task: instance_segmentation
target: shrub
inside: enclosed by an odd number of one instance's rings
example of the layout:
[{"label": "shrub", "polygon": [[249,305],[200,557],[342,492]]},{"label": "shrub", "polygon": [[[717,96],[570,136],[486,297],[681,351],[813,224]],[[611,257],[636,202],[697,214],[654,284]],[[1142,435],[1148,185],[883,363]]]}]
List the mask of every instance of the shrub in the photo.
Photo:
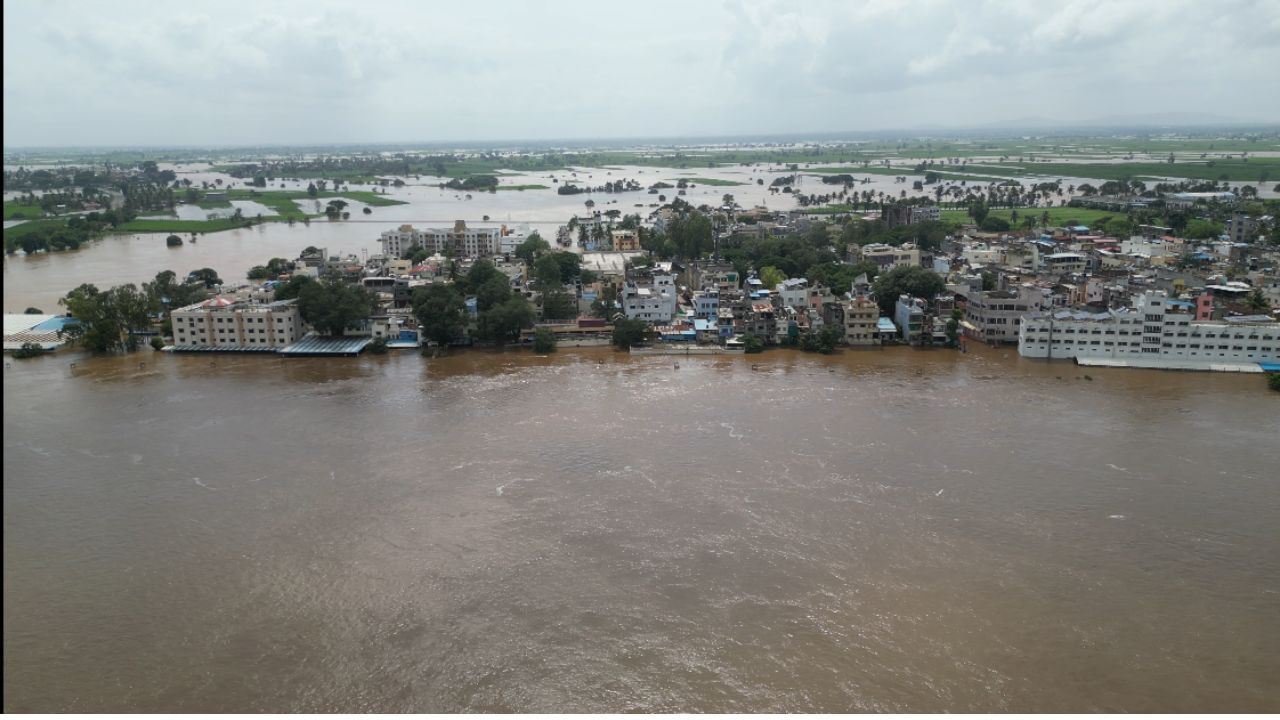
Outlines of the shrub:
[{"label": "shrub", "polygon": [[538,328],[535,332],[533,347],[534,352],[541,354],[546,354],[556,350],[556,339],[553,332],[548,328]]}]

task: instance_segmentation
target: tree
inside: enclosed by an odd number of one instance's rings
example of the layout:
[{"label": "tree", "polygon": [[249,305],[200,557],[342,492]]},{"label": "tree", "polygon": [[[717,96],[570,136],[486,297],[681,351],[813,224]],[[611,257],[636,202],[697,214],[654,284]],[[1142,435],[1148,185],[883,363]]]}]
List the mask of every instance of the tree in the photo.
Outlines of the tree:
[{"label": "tree", "polygon": [[744,348],[744,353],[751,354],[762,352],[764,348],[764,341],[753,333],[746,333],[743,338]]},{"label": "tree", "polygon": [[1267,377],[1268,387],[1274,391],[1280,391],[1280,372],[1268,372]]},{"label": "tree", "polygon": [[644,341],[648,333],[648,326],[645,321],[638,319],[620,319],[614,323],[613,334],[613,342],[616,347],[625,350]]},{"label": "tree", "polygon": [[385,337],[376,337],[367,347],[370,353],[379,355],[388,353],[388,345]]},{"label": "tree", "polygon": [[1249,310],[1257,314],[1264,314],[1270,311],[1270,304],[1260,288],[1254,288],[1246,298],[1245,303]]},{"label": "tree", "polygon": [[165,344],[162,338],[158,337],[151,337],[150,344],[154,351],[158,351],[162,350]]},{"label": "tree", "polygon": [[534,287],[544,293],[562,287],[563,283],[560,263],[553,255],[543,255],[534,262],[531,274]]},{"label": "tree", "polygon": [[311,277],[298,275],[291,277],[287,283],[277,286],[274,295],[275,301],[294,299],[299,297],[304,287],[318,282]]},{"label": "tree", "polygon": [[1183,236],[1189,239],[1205,239],[1216,238],[1222,234],[1222,228],[1221,224],[1215,222],[1197,219],[1191,219],[1186,226]]},{"label": "tree", "polygon": [[767,266],[761,269],[760,275],[760,279],[766,288],[771,290],[788,278],[787,274],[776,267],[771,266]]},{"label": "tree", "polygon": [[181,237],[175,234],[170,234],[166,239],[166,245],[169,247],[173,247],[182,246],[184,242]]},{"label": "tree", "polygon": [[939,274],[925,268],[913,266],[899,266],[879,276],[874,283],[874,292],[883,315],[891,316],[896,302],[900,295],[905,294],[930,301],[945,289],[945,281]]},{"label": "tree", "polygon": [[559,265],[560,273],[560,282],[563,284],[569,284],[574,282],[582,273],[581,266],[582,256],[576,253],[564,251],[558,251],[550,254],[550,257],[554,258]]},{"label": "tree", "polygon": [[477,335],[482,340],[500,345],[519,339],[521,330],[532,326],[534,319],[533,309],[523,297],[514,296],[478,315]]},{"label": "tree", "polygon": [[348,329],[354,329],[369,316],[374,299],[364,287],[336,280],[308,283],[302,286],[297,303],[302,319],[312,325],[322,335],[340,336]]},{"label": "tree", "polygon": [[544,291],[542,297],[542,304],[543,318],[547,320],[566,320],[577,316],[577,307],[574,297],[561,289],[556,289],[549,291]]},{"label": "tree", "polygon": [[528,238],[517,246],[515,250],[515,255],[527,264],[532,264],[537,257],[549,251],[550,247],[549,243],[543,239],[537,232],[532,232]]},{"label": "tree", "polygon": [[613,286],[606,286],[592,303],[590,310],[592,316],[606,319],[611,318],[613,314],[617,312],[616,302],[617,292]]},{"label": "tree", "polygon": [[500,273],[496,276],[490,277],[481,284],[474,292],[476,299],[478,312],[483,313],[504,303],[512,297],[512,291],[510,283],[504,275]]},{"label": "tree", "polygon": [[980,226],[986,218],[988,214],[988,210],[985,200],[979,199],[968,205],[968,213],[974,220],[975,224]]},{"label": "tree", "polygon": [[535,332],[533,347],[534,352],[541,354],[546,354],[552,352],[556,349],[556,339],[553,332],[550,328],[540,327]]},{"label": "tree", "polygon": [[28,307],[24,312],[24,314],[35,315],[42,315],[45,313],[41,309],[33,307]]},{"label": "tree", "polygon": [[193,271],[188,276],[188,281],[193,282],[201,282],[206,289],[211,289],[216,286],[221,285],[222,281],[217,272],[210,268],[203,268]]},{"label": "tree", "polygon": [[99,291],[93,284],[82,284],[59,301],[78,322],[67,326],[65,330],[73,341],[94,352],[104,352],[116,350],[131,350],[136,348],[137,340],[131,331],[148,327],[150,323],[150,315],[153,305],[149,297],[132,284],[114,287],[106,292]]},{"label": "tree", "polygon": [[446,346],[451,342],[462,337],[465,328],[464,317],[465,307],[463,299],[451,284],[434,284],[416,289],[412,299],[412,309],[425,337],[441,346]]},{"label": "tree", "polygon": [[314,198],[318,196],[318,190],[316,184],[313,182],[308,185],[307,192],[310,197]]},{"label": "tree", "polygon": [[42,346],[33,342],[23,342],[19,349],[14,350],[11,354],[12,358],[23,359],[40,356],[45,353]]},{"label": "tree", "polygon": [[951,315],[946,324],[946,332],[949,344],[953,346],[957,344],[959,335],[959,323],[963,316],[963,312],[957,308],[952,311]]},{"label": "tree", "polygon": [[1002,218],[996,217],[987,217],[979,223],[979,227],[984,231],[989,232],[1004,232],[1010,230],[1010,223]]}]

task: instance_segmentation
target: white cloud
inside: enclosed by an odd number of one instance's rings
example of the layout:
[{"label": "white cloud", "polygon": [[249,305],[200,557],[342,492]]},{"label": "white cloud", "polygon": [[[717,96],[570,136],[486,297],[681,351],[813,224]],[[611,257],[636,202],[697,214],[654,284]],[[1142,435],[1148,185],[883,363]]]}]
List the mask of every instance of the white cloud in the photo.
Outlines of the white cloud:
[{"label": "white cloud", "polygon": [[529,5],[510,0],[462,5],[389,1],[358,5],[317,0],[260,3],[232,0],[191,5],[124,0],[105,6],[83,0],[4,2],[4,141],[6,145],[121,144],[230,144],[478,140],[832,131],[937,125],[970,126],[1038,114],[1070,120],[1161,111],[1212,113],[1252,121],[1280,118],[1280,96],[1272,76],[1280,61],[1280,2],[1259,0],[1206,3],[1190,0],[1065,0],[1053,4],[999,0],[958,3],[940,0],[843,2],[684,2],[668,0],[625,6],[574,1]]}]

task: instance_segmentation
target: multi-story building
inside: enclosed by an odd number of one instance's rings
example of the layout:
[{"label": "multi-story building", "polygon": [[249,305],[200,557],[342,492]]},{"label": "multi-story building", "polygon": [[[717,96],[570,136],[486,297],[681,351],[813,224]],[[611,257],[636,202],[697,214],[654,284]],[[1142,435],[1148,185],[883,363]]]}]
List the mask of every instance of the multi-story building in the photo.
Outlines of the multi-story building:
[{"label": "multi-story building", "polygon": [[1028,358],[1075,359],[1079,364],[1174,369],[1261,372],[1260,363],[1280,363],[1280,323],[1267,316],[1239,316],[1217,321],[1196,320],[1194,312],[1184,311],[1185,303],[1172,303],[1164,291],[1152,291],[1138,296],[1134,307],[1098,313],[1069,310],[1029,314],[1022,319],[1019,335],[1019,353]]},{"label": "multi-story building", "polygon": [[965,310],[966,335],[985,343],[1017,342],[1019,337],[1019,325],[1022,317],[1029,312],[1043,310],[1048,307],[1043,290],[1030,284],[1024,284],[1008,290],[970,292]]},{"label": "multi-story building", "polygon": [[884,244],[872,243],[861,248],[861,259],[877,263],[881,271],[887,271],[900,266],[923,266],[924,258],[929,257],[928,253],[924,253],[912,243],[905,243],[900,248]]},{"label": "multi-story building", "polygon": [[665,324],[670,323],[676,312],[678,303],[674,277],[670,275],[655,273],[645,283],[633,282],[624,286],[622,297],[623,311],[629,319],[641,319],[647,322]]},{"label": "multi-story building", "polygon": [[1237,243],[1252,243],[1257,239],[1258,231],[1258,221],[1247,214],[1238,211],[1233,213],[1226,227],[1226,232],[1232,242]]},{"label": "multi-story building", "polygon": [[612,250],[623,252],[632,252],[640,250],[639,235],[636,229],[611,230],[612,244]]},{"label": "multi-story building", "polygon": [[192,345],[209,347],[278,348],[293,344],[303,336],[302,320],[295,299],[259,304],[218,296],[200,303],[174,310],[171,315],[175,346]]},{"label": "multi-story building", "polygon": [[928,221],[937,221],[940,217],[940,211],[937,205],[926,205],[918,206],[891,204],[886,207],[882,219],[889,228],[901,225],[910,225]]},{"label": "multi-story building", "polygon": [[[403,255],[416,245],[432,253],[451,254],[456,257],[479,257],[500,254],[504,251],[504,228],[469,228],[464,221],[458,220],[452,228],[430,228],[419,230],[409,225],[402,225],[398,229],[385,231],[380,236],[383,255],[398,257]],[[514,250],[513,245],[506,250]]]},{"label": "multi-story building", "polygon": [[720,303],[720,293],[718,289],[706,289],[694,293],[693,298],[693,304],[696,315],[701,318],[715,319],[717,317]]},{"label": "multi-story building", "polygon": [[899,296],[895,304],[895,315],[894,320],[902,339],[911,344],[919,344],[925,336],[926,306],[924,299],[912,297],[904,294]]},{"label": "multi-story building", "polygon": [[844,340],[847,345],[854,346],[873,345],[878,344],[878,335],[877,324],[879,316],[879,306],[875,301],[865,296],[856,296],[849,301],[844,303]]}]

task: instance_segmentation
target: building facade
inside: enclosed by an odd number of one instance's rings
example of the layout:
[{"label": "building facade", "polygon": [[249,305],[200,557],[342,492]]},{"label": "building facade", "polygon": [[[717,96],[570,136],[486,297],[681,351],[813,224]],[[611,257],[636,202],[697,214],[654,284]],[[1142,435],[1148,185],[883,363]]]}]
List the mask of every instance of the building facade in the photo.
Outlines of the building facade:
[{"label": "building facade", "polygon": [[1137,296],[1135,307],[1098,313],[1069,310],[1028,314],[1022,321],[1019,334],[1019,354],[1031,358],[1074,359],[1080,364],[1174,369],[1261,372],[1260,363],[1280,363],[1280,323],[1267,316],[1244,316],[1215,321],[1196,320],[1194,311],[1186,312],[1183,304],[1171,304],[1167,294],[1161,291],[1153,291]]},{"label": "building facade", "polygon": [[[384,231],[380,237],[383,254],[389,257],[399,257],[405,254],[414,246],[418,246],[430,253],[450,254],[456,257],[482,257],[504,253],[504,228],[471,228],[459,219],[452,228],[430,228],[419,230],[405,224],[394,230]],[[505,247],[510,251],[515,246],[508,242]],[[512,243],[518,238],[512,236]]]},{"label": "building facade", "polygon": [[190,345],[214,347],[280,348],[295,343],[304,335],[301,317],[294,299],[262,304],[250,303],[222,297],[216,297],[209,300],[175,310],[171,314],[175,345]]}]

